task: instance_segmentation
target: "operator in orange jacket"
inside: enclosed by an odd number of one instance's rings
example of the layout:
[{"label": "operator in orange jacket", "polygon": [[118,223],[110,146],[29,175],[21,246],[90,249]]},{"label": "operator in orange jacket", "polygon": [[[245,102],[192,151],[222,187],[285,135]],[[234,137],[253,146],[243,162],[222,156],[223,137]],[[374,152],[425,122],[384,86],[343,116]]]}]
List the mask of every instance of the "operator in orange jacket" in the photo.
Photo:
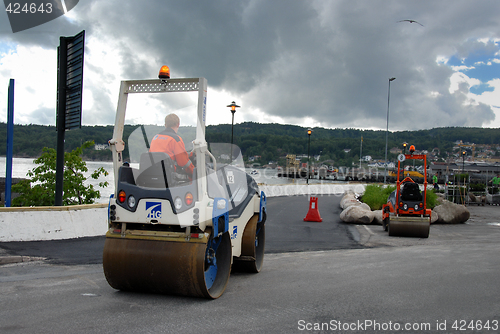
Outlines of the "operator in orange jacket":
[{"label": "operator in orange jacket", "polygon": [[180,124],[180,120],[178,116],[172,113],[165,117],[165,130],[154,136],[151,142],[149,152],[166,152],[176,164],[176,170],[179,171],[179,167],[187,173],[191,177],[192,177],[194,166],[190,159],[189,155],[186,151],[184,143],[181,137],[177,134]]}]

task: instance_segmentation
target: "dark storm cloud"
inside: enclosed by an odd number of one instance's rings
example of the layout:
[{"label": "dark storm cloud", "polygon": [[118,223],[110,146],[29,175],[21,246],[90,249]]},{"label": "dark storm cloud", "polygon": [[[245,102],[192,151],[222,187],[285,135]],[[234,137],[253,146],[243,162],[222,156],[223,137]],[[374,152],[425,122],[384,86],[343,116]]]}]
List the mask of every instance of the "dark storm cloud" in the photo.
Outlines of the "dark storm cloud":
[{"label": "dark storm cloud", "polygon": [[[489,105],[467,103],[467,87],[449,93],[451,68],[436,62],[438,56],[467,55],[478,47],[477,38],[498,38],[500,1],[306,1],[268,0],[236,1],[232,0],[208,1],[187,0],[183,1],[110,1],[82,1],[71,11],[78,17],[75,21],[59,19],[28,32],[10,35],[9,40],[51,47],[58,44],[58,35],[74,35],[85,28],[89,40],[93,38],[112,42],[109,47],[119,49],[122,73],[114,73],[121,79],[150,77],[162,63],[171,66],[172,77],[207,77],[210,88],[224,90],[242,97],[247,110],[254,108],[273,116],[279,116],[287,122],[300,123],[306,116],[325,127],[368,127],[385,128],[389,77],[397,78],[391,85],[391,129],[414,129],[456,125],[461,126],[479,125],[495,117]],[[104,90],[101,95],[95,93],[95,103],[111,107]],[[425,27],[406,22],[396,23],[404,19],[415,19]],[[51,32],[47,34],[37,33],[43,30]]]}]

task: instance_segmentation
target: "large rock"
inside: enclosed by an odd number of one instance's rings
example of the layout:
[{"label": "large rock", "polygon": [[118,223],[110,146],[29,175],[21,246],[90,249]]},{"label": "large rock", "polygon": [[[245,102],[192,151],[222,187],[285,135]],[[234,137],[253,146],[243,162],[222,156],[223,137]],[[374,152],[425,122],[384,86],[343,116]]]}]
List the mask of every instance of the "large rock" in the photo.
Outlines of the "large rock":
[{"label": "large rock", "polygon": [[340,202],[340,205],[343,210],[340,215],[341,220],[347,223],[364,224],[371,224],[374,219],[374,214],[366,203],[363,203],[358,200],[353,192],[346,192]]},{"label": "large rock", "polygon": [[340,202],[340,207],[343,209],[345,209],[349,207],[349,206],[358,205],[361,203],[356,197],[354,193],[350,192],[347,192],[343,197]]},{"label": "large rock", "polygon": [[351,206],[357,206],[362,203],[359,200],[355,199],[345,199],[341,204],[341,208],[344,209],[345,209]]},{"label": "large rock", "polygon": [[374,220],[371,222],[377,224],[382,225],[383,221],[383,214],[382,210],[376,210],[372,211],[374,215]]},{"label": "large rock", "polygon": [[340,215],[341,220],[347,223],[366,224],[371,224],[374,218],[374,214],[371,210],[367,210],[363,207],[359,205],[354,205],[344,209]]},{"label": "large rock", "polygon": [[457,204],[444,200],[441,205],[436,206],[432,211],[436,213],[438,217],[436,223],[447,224],[459,224],[464,223],[470,218],[470,213],[465,206]]},{"label": "large rock", "polygon": [[[360,202],[355,196],[355,194],[351,192],[347,192],[340,201],[340,205],[343,210],[340,215],[340,219],[346,223],[365,224],[377,224],[382,225],[383,221],[382,214],[382,210],[377,210],[371,211],[370,207],[365,203]],[[431,224],[438,222],[440,216],[438,208],[437,212],[433,210],[431,216]]]},{"label": "large rock", "polygon": [[470,203],[483,204],[483,206],[486,201],[486,196],[482,195],[475,195],[471,192],[468,193]]},{"label": "large rock", "polygon": [[437,222],[439,218],[439,216],[437,212],[433,210],[431,210],[431,224],[433,224]]}]

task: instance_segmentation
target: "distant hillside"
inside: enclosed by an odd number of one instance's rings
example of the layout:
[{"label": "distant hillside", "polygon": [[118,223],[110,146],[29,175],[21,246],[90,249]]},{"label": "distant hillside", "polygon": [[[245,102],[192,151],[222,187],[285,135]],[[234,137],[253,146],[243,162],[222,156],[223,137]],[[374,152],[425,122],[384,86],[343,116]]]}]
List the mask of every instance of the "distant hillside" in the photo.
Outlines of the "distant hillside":
[{"label": "distant hillside", "polygon": [[[276,161],[288,153],[297,154],[307,154],[308,137],[306,127],[278,124],[262,124],[251,122],[247,122],[234,125],[234,143],[240,147],[245,157],[252,156],[261,156],[261,161]],[[347,165],[350,161],[359,160],[361,137],[363,137],[362,153],[377,158],[383,158],[385,153],[385,131],[350,129],[335,129],[313,128],[310,144],[310,156],[321,154],[323,159],[331,159]],[[417,150],[426,150],[430,151],[437,148],[445,158],[445,152],[451,153],[455,142],[460,141],[478,144],[500,144],[500,129],[480,128],[448,127],[426,130],[389,132],[389,149],[393,147],[401,147],[402,142],[407,142],[416,146]],[[41,154],[43,147],[56,148],[56,141],[57,135],[55,126],[29,125],[14,125],[14,156],[19,157],[25,157],[36,158]],[[80,129],[67,131],[65,135],[65,150],[70,151],[79,146],[85,141],[92,140],[97,144],[106,144],[112,136],[114,126],[84,126]],[[231,142],[231,124],[222,124],[214,126],[207,126],[206,132],[207,142]],[[111,160],[111,155],[109,150],[100,151],[90,150],[85,153],[86,159],[101,160]],[[0,123],[0,155],[6,155],[6,123]],[[181,136],[193,137],[196,128],[191,127],[184,127],[180,129]],[[126,139],[137,126],[125,125],[124,138]]]}]

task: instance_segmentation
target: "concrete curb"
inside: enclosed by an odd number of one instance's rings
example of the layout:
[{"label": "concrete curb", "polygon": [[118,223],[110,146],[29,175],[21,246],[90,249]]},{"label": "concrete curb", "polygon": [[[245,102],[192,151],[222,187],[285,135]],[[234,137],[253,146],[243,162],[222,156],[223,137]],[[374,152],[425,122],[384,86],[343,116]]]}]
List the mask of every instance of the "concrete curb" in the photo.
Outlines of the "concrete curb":
[{"label": "concrete curb", "polygon": [[41,261],[46,259],[42,257],[21,256],[0,256],[0,265],[12,264],[17,263],[27,262],[36,261]]},{"label": "concrete curb", "polygon": [[62,206],[50,206],[28,207],[0,207],[0,212],[23,212],[44,211],[74,211],[79,210],[90,209],[107,208],[109,204],[103,203],[95,203],[93,204],[74,205]]}]

